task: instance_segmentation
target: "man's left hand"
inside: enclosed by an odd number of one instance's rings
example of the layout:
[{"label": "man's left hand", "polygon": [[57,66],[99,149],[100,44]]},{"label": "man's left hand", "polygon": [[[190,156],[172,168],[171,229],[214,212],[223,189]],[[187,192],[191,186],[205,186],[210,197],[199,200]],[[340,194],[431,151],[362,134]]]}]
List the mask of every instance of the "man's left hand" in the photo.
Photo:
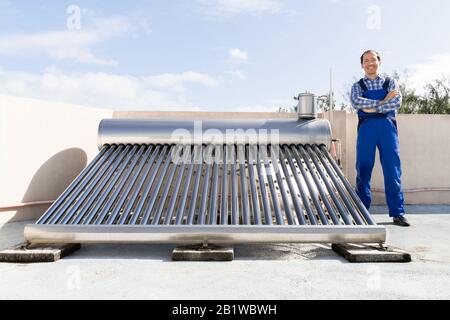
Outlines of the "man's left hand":
[{"label": "man's left hand", "polygon": [[378,112],[377,109],[373,108],[369,109],[363,109],[362,111],[366,113],[376,113]]}]

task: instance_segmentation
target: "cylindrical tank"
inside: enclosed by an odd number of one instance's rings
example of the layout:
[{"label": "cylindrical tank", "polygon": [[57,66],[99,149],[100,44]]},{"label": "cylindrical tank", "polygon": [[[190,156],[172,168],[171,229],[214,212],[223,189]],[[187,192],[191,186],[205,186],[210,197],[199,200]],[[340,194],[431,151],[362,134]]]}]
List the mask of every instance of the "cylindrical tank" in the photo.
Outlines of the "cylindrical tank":
[{"label": "cylindrical tank", "polygon": [[106,144],[228,144],[325,144],[329,149],[331,142],[331,127],[329,121],[322,119],[307,120],[303,119],[250,119],[208,120],[186,120],[154,119],[105,119],[99,124],[98,142],[99,148]]},{"label": "cylindrical tank", "polygon": [[298,109],[297,107],[298,117],[301,119],[313,119],[317,118],[318,109],[317,108],[317,99],[315,95],[311,93],[306,92],[306,93],[300,93],[297,99],[298,101]]}]

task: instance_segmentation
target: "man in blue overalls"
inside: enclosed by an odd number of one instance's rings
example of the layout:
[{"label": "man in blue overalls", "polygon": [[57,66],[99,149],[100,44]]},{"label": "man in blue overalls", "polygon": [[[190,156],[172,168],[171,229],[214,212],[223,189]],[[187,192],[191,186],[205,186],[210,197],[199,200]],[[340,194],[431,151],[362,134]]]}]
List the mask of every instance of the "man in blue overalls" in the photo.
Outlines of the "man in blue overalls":
[{"label": "man in blue overalls", "polygon": [[357,193],[368,210],[371,203],[370,181],[375,161],[375,153],[378,146],[384,177],[385,194],[390,216],[396,225],[408,227],[410,225],[405,217],[404,200],[401,184],[401,165],[399,153],[399,145],[396,118],[396,113],[402,102],[402,97],[399,91],[399,87],[394,79],[384,78],[378,73],[381,61],[381,57],[376,51],[368,50],[361,57],[361,64],[366,76],[352,86],[351,101],[354,108],[358,110],[359,121],[358,126],[357,151],[356,167],[357,171]]}]

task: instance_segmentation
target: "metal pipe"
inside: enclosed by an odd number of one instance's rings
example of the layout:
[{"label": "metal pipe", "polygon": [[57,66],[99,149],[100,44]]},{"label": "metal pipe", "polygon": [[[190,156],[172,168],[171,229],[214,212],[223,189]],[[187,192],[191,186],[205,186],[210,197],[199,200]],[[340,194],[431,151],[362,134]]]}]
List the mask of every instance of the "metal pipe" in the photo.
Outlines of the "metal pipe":
[{"label": "metal pipe", "polygon": [[231,157],[232,161],[231,166],[232,169],[231,174],[231,185],[232,191],[231,195],[232,213],[232,219],[231,224],[235,225],[239,224],[239,216],[240,216],[238,204],[238,189],[237,180],[236,159],[236,154],[235,145],[231,145]]},{"label": "metal pipe", "polygon": [[[143,146],[146,150],[145,155],[141,156],[141,160],[139,165],[137,169],[133,175],[131,169],[130,174],[131,179],[127,186],[125,190],[122,194],[106,223],[106,224],[111,225],[113,224],[119,214],[120,210],[122,209],[125,202],[138,178],[146,162],[146,160],[149,156],[153,148],[151,145],[147,147]],[[125,211],[121,214],[126,217]]]},{"label": "metal pipe", "polygon": [[206,160],[206,164],[205,175],[203,181],[203,187],[202,191],[201,198],[198,222],[200,224],[205,224],[207,211],[208,195],[210,179],[211,172],[211,168],[212,164],[211,165],[212,151],[212,146],[208,145],[206,149],[206,153],[205,156]]},{"label": "metal pipe", "polygon": [[228,171],[228,167],[229,159],[228,160],[229,151],[228,153],[229,146],[225,144],[224,149],[223,162],[222,183],[222,193],[221,216],[220,220],[222,225],[228,224]]},{"label": "metal pipe", "polygon": [[42,217],[37,220],[36,224],[41,224],[46,223],[49,218],[59,207],[63,203],[64,203],[67,198],[74,190],[78,190],[80,184],[85,177],[93,173],[93,168],[97,166],[98,163],[104,161],[104,155],[106,151],[111,149],[111,146],[107,145],[103,146],[100,152],[88,166],[81,171],[81,172],[75,179],[66,189],[61,195],[50,207],[45,213]]},{"label": "metal pipe", "polygon": [[182,194],[181,199],[176,217],[175,225],[176,224],[181,224],[183,218],[188,194],[195,165],[195,160],[196,152],[198,152],[199,146],[195,145],[192,151],[192,157],[189,153],[187,156],[190,157],[189,168],[185,181],[184,189]]},{"label": "metal pipe", "polygon": [[[121,162],[120,166],[118,167],[117,172],[112,179],[108,184],[106,190],[101,194],[99,198],[96,202],[94,207],[91,209],[86,218],[83,222],[83,224],[90,224],[93,219],[99,212],[99,210],[116,185],[119,180],[122,176],[129,162],[138,148],[136,144],[131,151],[130,153],[128,149],[132,146],[126,146],[129,148],[124,151],[126,153],[125,160]],[[112,204],[116,197],[111,196],[110,199],[102,211],[104,212],[104,215],[100,215],[98,219],[102,220],[109,210],[108,205],[110,203]]]},{"label": "metal pipe", "polygon": [[184,244],[201,243],[205,241],[216,244],[275,243],[297,242],[302,243],[381,243],[386,241],[386,235],[385,228],[380,226],[305,226],[228,226],[214,225],[192,226],[182,225],[160,226],[131,226],[127,225],[117,226],[80,226],[64,225],[60,226],[38,225],[27,225],[24,232],[26,240],[33,243],[161,243]]},{"label": "metal pipe", "polygon": [[342,200],[351,214],[356,223],[361,225],[365,224],[360,213],[357,208],[348,197],[348,195],[342,182],[334,171],[326,163],[325,157],[320,153],[319,149],[315,150],[311,146],[307,146],[310,150],[310,152],[315,154],[323,165],[331,179]]},{"label": "metal pipe", "polygon": [[[136,187],[121,216],[118,224],[125,224],[128,220],[132,209],[141,191],[145,181],[149,174],[155,160],[160,150],[159,144],[153,151],[151,147],[149,147],[149,153],[151,150],[151,156],[149,160],[147,156],[143,162],[147,161],[144,168],[143,173]],[[121,210],[119,208],[115,210]]]},{"label": "metal pipe", "polygon": [[[124,176],[126,166],[131,159],[131,157],[123,163],[123,168],[119,169],[119,173],[116,174],[117,179],[110,184],[115,186],[120,177],[122,178],[120,182],[117,186],[113,194],[109,199],[105,206],[103,208],[95,222],[98,225],[102,223],[106,216],[109,212],[112,206],[117,199],[119,195],[122,191],[125,185],[132,173],[134,168],[135,167],[145,148],[145,146],[140,146],[138,151],[136,152],[138,147],[136,144],[130,154],[131,154],[134,158],[130,165],[126,174]],[[96,208],[96,209],[91,210],[95,212],[101,207]]]},{"label": "metal pipe", "polygon": [[246,148],[247,149],[248,159],[249,182],[250,186],[251,195],[252,203],[252,207],[254,219],[254,223],[257,225],[261,225],[261,216],[258,198],[257,191],[255,175],[254,169],[255,161],[254,157],[252,157],[252,153],[250,149]]},{"label": "metal pipe", "polygon": [[334,203],[346,225],[351,225],[352,223],[352,219],[349,212],[348,211],[341,203],[336,194],[323,167],[319,163],[318,159],[314,153],[311,153],[309,149],[307,147],[307,150],[324,183]]},{"label": "metal pipe", "polygon": [[276,143],[293,144],[324,144],[329,147],[331,143],[331,130],[330,123],[324,119],[307,120],[297,119],[259,119],[231,120],[227,119],[198,121],[194,120],[152,119],[105,119],[99,124],[98,143],[100,147],[106,144],[181,144],[217,144],[221,145],[228,144],[264,144],[275,143],[275,141],[267,141],[268,136],[279,141]]},{"label": "metal pipe", "polygon": [[328,220],[325,215],[321,206],[320,199],[319,201],[318,195],[313,183],[311,181],[311,172],[306,172],[303,166],[302,161],[306,163],[308,159],[300,157],[300,156],[295,146],[292,146],[291,149],[293,154],[297,161],[298,166],[306,184],[309,191],[310,196],[316,208],[316,210],[323,225],[327,225],[329,224]]},{"label": "metal pipe", "polygon": [[[200,146],[199,151],[199,157],[198,161],[196,174],[195,177],[195,181],[193,187],[193,191],[191,196],[191,200],[188,217],[187,220],[187,224],[192,225],[193,223],[196,206],[198,192],[200,185],[200,180],[202,175],[203,155],[203,146]],[[194,153],[194,157],[196,156]]]},{"label": "metal pipe", "polygon": [[180,167],[178,171],[178,174],[173,192],[172,193],[170,202],[165,216],[164,223],[165,225],[169,225],[172,219],[178,195],[181,185],[182,181],[185,171],[187,163],[190,163],[191,159],[191,147],[189,146],[183,146],[183,159]]},{"label": "metal pipe", "polygon": [[[331,164],[341,180],[344,184],[348,192],[360,211],[363,215],[366,221],[369,225],[374,225],[376,224],[371,217],[369,212],[360,199],[348,181],[344,176],[342,172],[336,163],[332,158],[325,147],[323,146],[322,145],[321,149]],[[318,149],[315,145],[314,150],[319,154],[321,154],[319,148]]]},{"label": "metal pipe", "polygon": [[[371,225],[357,205],[349,183],[326,150],[319,146],[284,146],[278,151],[278,145],[261,145],[259,151],[257,145],[183,145],[134,145],[126,144],[103,149],[95,164],[77,181],[57,208],[48,216],[47,223],[27,227],[25,233],[28,241],[38,242],[118,243],[122,242],[151,243],[194,243],[198,242],[231,243],[304,242],[360,243],[383,242],[386,236],[385,228]],[[207,157],[213,147],[216,161],[202,157],[205,147]],[[172,161],[173,151],[180,157],[182,152],[183,164]],[[261,218],[260,206],[264,211],[264,222]],[[230,212],[232,227],[227,225]],[[324,220],[333,225],[324,225]],[[196,156],[200,150],[200,161]],[[220,225],[217,218],[220,213]]]},{"label": "metal pipe", "polygon": [[[309,219],[310,224],[314,225],[318,225],[317,220],[314,213],[311,208],[308,197],[306,195],[304,191],[305,187],[302,182],[298,174],[297,170],[293,161],[293,158],[291,153],[290,150],[287,145],[283,145],[284,150],[288,156],[287,158],[289,163],[295,180],[297,184],[298,188],[302,201],[304,207],[307,213],[307,215]],[[298,164],[299,167],[302,164]]]},{"label": "metal pipe", "polygon": [[170,156],[170,152],[171,148],[170,146],[165,156],[165,162],[162,171],[159,176],[154,190],[147,204],[143,217],[140,222],[141,225],[150,223],[150,219],[152,211],[157,199],[160,190],[165,177],[166,177],[166,173],[169,167],[172,162]]},{"label": "metal pipe", "polygon": [[247,225],[250,224],[249,201],[247,187],[247,182],[245,166],[245,150],[243,145],[238,145],[238,156],[240,176],[241,187],[242,199],[243,223]]},{"label": "metal pipe", "polygon": [[269,162],[269,158],[267,152],[267,146],[263,146],[263,157],[264,169],[268,183],[273,205],[276,220],[278,225],[284,224],[284,221],[282,217],[281,212],[278,196],[276,191],[275,188],[273,177],[273,173],[270,166]]},{"label": "metal pipe", "polygon": [[272,214],[268,199],[266,190],[265,185],[264,175],[262,165],[261,166],[260,152],[261,146],[258,151],[256,146],[255,145],[255,149],[257,153],[257,170],[259,179],[259,183],[260,187],[262,200],[263,204],[265,220],[265,224],[267,225],[271,225],[272,223]]},{"label": "metal pipe", "polygon": [[217,198],[218,194],[219,174],[219,162],[218,157],[222,157],[221,146],[215,146],[214,151],[214,168],[213,173],[212,192],[210,200],[209,223],[210,225],[217,224],[217,211],[218,207]]},{"label": "metal pipe", "polygon": [[[127,145],[115,159],[111,166],[105,174],[101,176],[101,178],[97,184],[89,186],[87,191],[85,191],[82,201],[79,201],[79,205],[86,200],[79,209],[80,209],[80,213],[76,213],[78,208],[72,211],[76,216],[73,223],[76,224],[81,223],[85,217],[88,217],[88,213],[94,203],[98,203],[102,201],[102,196],[99,195],[109,194],[108,193],[109,186],[112,186],[111,182],[111,178],[114,174],[121,163],[123,159],[127,157],[131,146]],[[63,225],[71,220],[74,216],[67,215],[62,222]],[[106,191],[102,191],[106,189]]]},{"label": "metal pipe", "polygon": [[154,167],[153,165],[149,175],[150,177],[146,184],[145,190],[143,192],[131,218],[128,224],[135,225],[138,219],[141,214],[142,209],[150,191],[157,174],[167,151],[168,147],[167,145],[164,145],[162,150],[159,155],[159,157],[157,162]]},{"label": "metal pipe", "polygon": [[[298,152],[299,150],[301,156],[305,159],[305,163],[309,171],[320,194],[322,201],[325,205],[330,216],[333,221],[334,224],[337,225],[341,224],[339,219],[338,219],[330,202],[317,175],[316,171],[312,166],[309,160],[313,161],[312,160],[301,145],[298,146]],[[318,170],[320,169],[316,168],[318,172]]]},{"label": "metal pipe", "polygon": [[[172,163],[172,167],[170,171],[168,176],[165,181],[165,186],[162,194],[160,198],[160,202],[154,217],[152,221],[152,225],[160,224],[159,223],[162,215],[166,200],[170,190],[172,183],[174,177],[178,167],[178,164],[173,162],[168,156],[167,160],[166,161],[170,163]],[[182,150],[183,146],[179,145],[174,147],[177,155],[180,149]],[[174,192],[171,196],[175,196]]]},{"label": "metal pipe", "polygon": [[[328,166],[324,165],[325,168],[333,183],[339,194],[341,198],[344,202],[347,208],[350,212],[354,220],[358,225],[362,225],[363,223],[358,213],[353,206],[345,193],[344,189],[343,188],[340,184],[335,175],[330,169]],[[311,152],[309,153],[314,153],[309,145],[305,147]],[[322,162],[323,163],[322,159],[319,158]]]},{"label": "metal pipe", "polygon": [[50,205],[54,204],[56,200],[43,200],[41,201],[33,201],[20,203],[11,205],[1,206],[0,207],[0,213],[6,211],[10,211],[24,208],[28,207],[37,206]]},{"label": "metal pipe", "polygon": [[303,213],[303,209],[302,209],[297,196],[297,190],[295,190],[295,188],[285,162],[285,157],[284,152],[281,147],[279,150],[280,156],[280,163],[285,176],[287,181],[291,196],[298,220],[301,225],[305,225],[306,224]]},{"label": "metal pipe", "polygon": [[92,177],[94,180],[89,179],[83,187],[86,187],[81,194],[74,194],[74,198],[75,204],[67,210],[71,204],[69,201],[50,222],[50,224],[56,224],[63,213],[66,213],[61,222],[58,223],[65,224],[74,217],[77,211],[95,187],[99,184],[101,185],[101,181],[104,181],[104,177],[105,173],[109,170],[111,166],[114,166],[114,162],[117,157],[121,153],[123,149],[123,145],[121,145],[116,148],[112,148],[113,152],[114,151],[110,158],[108,155],[108,160],[104,165],[99,171],[95,173],[96,175]]},{"label": "metal pipe", "polygon": [[[78,197],[80,193],[91,181],[105,165],[109,160],[114,151],[116,146],[110,146],[105,154],[100,159],[96,166],[91,170],[89,172],[84,179],[80,180],[80,183],[74,190],[67,199],[65,199],[61,202],[62,206],[56,205],[52,206],[44,216],[46,216],[48,216],[44,219],[40,220],[39,224],[43,223],[50,224],[54,224],[59,221],[61,217]],[[50,212],[50,215],[46,215]],[[57,209],[57,210],[52,209],[54,208]]]},{"label": "metal pipe", "polygon": [[289,225],[293,225],[294,223],[291,210],[290,205],[286,191],[283,182],[283,178],[282,178],[280,173],[280,169],[278,166],[278,161],[276,157],[275,157],[275,151],[276,151],[279,155],[279,151],[280,153],[279,147],[274,151],[274,147],[270,145],[270,152],[273,166],[276,166],[276,175],[278,183],[280,189],[280,193],[283,201],[284,206],[284,210]]}]

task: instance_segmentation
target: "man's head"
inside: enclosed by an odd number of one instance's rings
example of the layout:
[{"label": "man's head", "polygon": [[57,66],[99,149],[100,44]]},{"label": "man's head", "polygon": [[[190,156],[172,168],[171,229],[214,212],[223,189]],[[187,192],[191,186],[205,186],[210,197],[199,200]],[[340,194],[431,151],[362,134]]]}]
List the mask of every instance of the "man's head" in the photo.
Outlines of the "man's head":
[{"label": "man's head", "polygon": [[367,76],[374,76],[378,75],[378,70],[381,63],[381,58],[377,51],[371,50],[367,50],[362,54],[361,59],[361,64]]}]

